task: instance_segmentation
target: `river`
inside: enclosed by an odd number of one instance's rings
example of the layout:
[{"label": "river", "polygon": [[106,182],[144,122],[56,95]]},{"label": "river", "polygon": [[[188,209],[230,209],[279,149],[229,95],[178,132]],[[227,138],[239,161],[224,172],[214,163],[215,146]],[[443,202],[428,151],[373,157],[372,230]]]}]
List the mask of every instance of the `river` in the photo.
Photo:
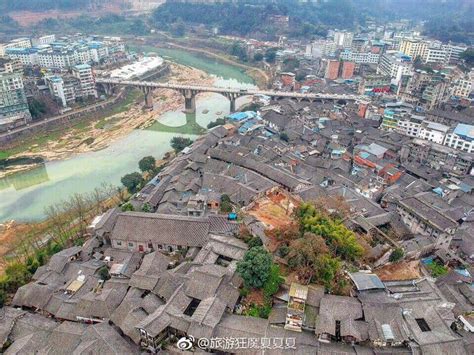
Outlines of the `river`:
[{"label": "river", "polygon": [[[138,170],[138,160],[145,156],[151,155],[158,159],[171,149],[169,143],[172,137],[179,134],[157,130],[158,123],[145,130],[136,130],[124,137],[114,142],[107,148],[97,152],[82,153],[65,160],[48,162],[32,170],[14,174],[0,180],[0,222],[12,220],[23,222],[39,221],[45,218],[44,208],[67,199],[74,193],[85,193],[90,192],[104,183],[120,186],[120,179],[124,174]],[[201,56],[180,50],[170,49],[156,49],[155,51],[167,59],[183,65],[191,66],[202,70],[215,77],[216,85],[227,87],[249,88],[253,86],[253,80],[238,68]],[[192,120],[203,127],[217,118],[229,113],[229,103],[224,97],[218,94],[210,94],[197,97],[197,110],[195,115],[186,115],[179,110],[166,113],[156,118],[160,123],[174,128]],[[238,105],[244,103],[246,99],[242,98],[237,101]],[[195,135],[179,135],[195,138]]]}]

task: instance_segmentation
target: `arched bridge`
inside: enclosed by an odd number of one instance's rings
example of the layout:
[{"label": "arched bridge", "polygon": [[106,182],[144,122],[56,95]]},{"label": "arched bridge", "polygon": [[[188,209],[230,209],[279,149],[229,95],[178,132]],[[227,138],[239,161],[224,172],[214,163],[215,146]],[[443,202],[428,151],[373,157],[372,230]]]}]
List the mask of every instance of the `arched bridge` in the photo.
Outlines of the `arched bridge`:
[{"label": "arched bridge", "polygon": [[185,112],[192,113],[196,112],[196,95],[203,92],[218,93],[229,99],[230,103],[230,111],[234,112],[236,109],[235,103],[237,98],[249,95],[265,95],[272,99],[287,98],[295,99],[299,101],[304,100],[312,102],[319,101],[340,100],[353,101],[362,100],[362,96],[354,95],[324,94],[318,93],[304,93],[292,92],[274,91],[254,89],[245,89],[191,85],[186,85],[175,83],[163,83],[147,81],[141,81],[125,80],[105,78],[96,78],[96,84],[103,86],[106,93],[110,94],[115,86],[130,86],[137,87],[143,91],[145,95],[145,103],[147,107],[152,108],[153,102],[152,89],[170,89],[178,91],[185,97]]}]

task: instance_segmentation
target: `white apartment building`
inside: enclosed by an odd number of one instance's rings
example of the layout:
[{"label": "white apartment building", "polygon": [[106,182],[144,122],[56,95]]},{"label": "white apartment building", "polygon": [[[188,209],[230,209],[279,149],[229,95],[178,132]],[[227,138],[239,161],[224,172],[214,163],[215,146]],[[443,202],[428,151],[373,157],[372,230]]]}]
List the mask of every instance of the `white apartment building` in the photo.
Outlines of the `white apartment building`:
[{"label": "white apartment building", "polygon": [[425,49],[422,56],[423,61],[428,64],[431,63],[446,63],[448,60],[447,56],[447,52],[445,48],[439,47],[430,47]]},{"label": "white apartment building", "polygon": [[31,65],[37,65],[38,63],[38,52],[36,49],[32,48],[9,48],[7,49],[6,50],[6,56],[11,59],[16,60],[14,59],[19,60],[22,64],[26,66]]},{"label": "white apartment building", "polygon": [[346,51],[341,52],[340,57],[341,59],[354,62],[358,64],[378,64],[380,59],[380,54],[370,53],[372,52],[363,53],[355,52],[348,50],[344,50]]},{"label": "white apartment building", "polygon": [[412,74],[413,70],[413,66],[411,61],[409,57],[400,53],[396,52],[387,52],[381,56],[379,64],[377,68],[377,73],[391,77],[393,84],[397,85],[401,79],[403,75],[408,75]]},{"label": "white apartment building", "polygon": [[452,94],[453,95],[462,98],[468,98],[474,88],[474,70],[470,70],[472,71],[467,75],[461,78],[459,78],[453,83]]},{"label": "white apartment building", "polygon": [[50,34],[52,35],[47,35],[35,38],[34,37],[31,41],[33,46],[49,45],[50,44],[56,41],[56,35],[54,34]]},{"label": "white apartment building", "polygon": [[474,125],[462,124],[458,124],[455,129],[447,133],[444,141],[444,145],[449,147],[469,153],[474,153]]},{"label": "white apartment building", "polygon": [[338,47],[349,48],[352,46],[352,43],[354,35],[352,32],[342,31],[335,31],[333,39],[334,39],[334,41]]},{"label": "white apartment building", "polygon": [[421,124],[419,130],[418,137],[425,140],[439,144],[443,144],[446,135],[450,128],[450,127],[442,124],[433,122],[426,121]]},{"label": "white apartment building", "polygon": [[94,75],[93,74],[91,66],[87,64],[81,64],[73,67],[72,72],[73,76],[79,79],[82,93],[82,96],[93,96],[97,98],[97,94]]},{"label": "white apartment building", "polygon": [[[45,79],[50,91],[51,95],[59,99],[63,107],[67,107],[67,103],[72,100],[66,98],[66,94],[64,86],[64,81],[61,77],[57,76],[51,76],[53,77],[48,77]],[[74,95],[74,99],[75,101],[75,97]]]},{"label": "white apartment building", "polygon": [[400,118],[397,123],[397,131],[405,135],[412,137],[418,137],[420,133],[420,128],[425,118],[424,116],[415,115],[411,114],[412,115],[406,115]]}]

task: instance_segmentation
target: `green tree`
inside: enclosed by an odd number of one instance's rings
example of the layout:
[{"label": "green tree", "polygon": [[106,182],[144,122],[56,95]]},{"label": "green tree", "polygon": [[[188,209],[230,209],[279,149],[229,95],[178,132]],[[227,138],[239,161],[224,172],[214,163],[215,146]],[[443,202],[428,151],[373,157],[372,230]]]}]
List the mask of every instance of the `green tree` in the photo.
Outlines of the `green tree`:
[{"label": "green tree", "polygon": [[229,213],[233,211],[233,209],[230,197],[226,194],[224,194],[221,196],[220,207],[220,211],[224,213]]},{"label": "green tree", "polygon": [[271,48],[267,49],[264,56],[266,61],[266,62],[270,63],[274,63],[276,59],[276,56],[277,48]]},{"label": "green tree", "polygon": [[31,278],[31,274],[28,270],[26,265],[22,263],[15,262],[7,266],[5,273],[8,283],[7,289],[4,291],[10,292],[14,292],[18,288],[23,285],[29,282]]},{"label": "green tree", "polygon": [[152,212],[152,209],[149,203],[148,202],[146,203],[142,206],[142,211],[145,212],[149,213]]},{"label": "green tree", "polygon": [[177,153],[181,151],[185,148],[193,143],[193,141],[189,138],[184,137],[180,137],[176,136],[171,139],[171,146]]},{"label": "green tree", "polygon": [[124,175],[121,179],[121,182],[127,189],[132,194],[138,191],[144,182],[144,180],[141,174],[137,172],[135,172],[128,174]]},{"label": "green tree", "polygon": [[460,54],[460,58],[464,60],[469,66],[474,66],[474,48],[468,48],[467,50]]},{"label": "green tree", "polygon": [[341,265],[340,261],[334,258],[329,255],[325,254],[318,257],[316,264],[316,271],[318,280],[323,282],[326,288],[331,290],[335,281],[335,277],[340,270],[341,269]]},{"label": "green tree", "polygon": [[287,133],[285,132],[281,132],[280,135],[280,139],[286,142],[290,141],[289,140],[289,137]]},{"label": "green tree", "polygon": [[226,122],[225,118],[218,118],[214,121],[211,121],[207,126],[208,129],[210,129],[217,126],[224,125]]},{"label": "green tree", "polygon": [[150,156],[146,156],[139,161],[139,169],[143,172],[149,172],[154,171],[154,170],[156,166],[156,161],[154,157]]},{"label": "green tree", "polygon": [[38,100],[34,98],[30,99],[28,105],[29,106],[29,110],[33,119],[37,119],[43,116],[47,111],[46,105],[41,101]]},{"label": "green tree", "polygon": [[141,19],[135,19],[131,25],[130,28],[130,32],[135,35],[141,36],[147,34],[148,30],[146,25],[144,21]]},{"label": "green tree", "polygon": [[111,278],[109,272],[108,268],[105,265],[98,270],[98,274],[101,279],[104,280],[109,280]]},{"label": "green tree", "polygon": [[403,249],[399,248],[395,248],[391,253],[389,257],[389,261],[392,262],[396,262],[402,259],[404,255],[404,253]]},{"label": "green tree", "polygon": [[256,54],[255,52],[253,59],[255,60],[253,61],[259,62],[263,60],[264,56],[262,53],[258,52]]},{"label": "green tree", "polygon": [[134,211],[134,209],[133,205],[129,202],[125,203],[121,206],[121,211],[124,212],[130,211]]},{"label": "green tree", "polygon": [[275,263],[271,266],[269,275],[266,281],[263,286],[263,290],[265,297],[269,298],[277,292],[278,292],[280,286],[284,281],[284,280],[281,276],[280,267]]},{"label": "green tree", "polygon": [[430,272],[432,276],[436,278],[444,275],[448,273],[448,268],[445,266],[437,262],[432,262],[432,263],[427,265],[427,267]]},{"label": "green tree", "polygon": [[245,287],[252,288],[262,288],[268,279],[271,271],[271,267],[273,263],[271,255],[262,247],[254,247],[247,251],[243,259],[237,263],[237,271],[242,278],[244,282]]}]

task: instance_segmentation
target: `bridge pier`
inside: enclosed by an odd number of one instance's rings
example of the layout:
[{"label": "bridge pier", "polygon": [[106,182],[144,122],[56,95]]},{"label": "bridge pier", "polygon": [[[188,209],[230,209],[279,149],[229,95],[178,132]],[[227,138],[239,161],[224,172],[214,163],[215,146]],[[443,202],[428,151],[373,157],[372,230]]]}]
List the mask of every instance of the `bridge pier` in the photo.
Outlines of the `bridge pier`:
[{"label": "bridge pier", "polygon": [[111,96],[113,94],[114,90],[114,86],[111,84],[102,84],[103,89],[105,93],[107,96]]},{"label": "bridge pier", "polygon": [[196,111],[196,98],[197,92],[194,91],[189,89],[185,89],[182,93],[184,95],[185,99],[185,108],[184,112],[187,113],[195,113]]},{"label": "bridge pier", "polygon": [[236,111],[236,101],[239,96],[240,98],[240,95],[235,93],[226,93],[223,95],[227,97],[230,102],[230,113],[232,113]]},{"label": "bridge pier", "polygon": [[149,87],[142,87],[141,90],[143,91],[145,98],[145,108],[152,109],[153,109],[154,105],[153,100],[153,90]]}]

